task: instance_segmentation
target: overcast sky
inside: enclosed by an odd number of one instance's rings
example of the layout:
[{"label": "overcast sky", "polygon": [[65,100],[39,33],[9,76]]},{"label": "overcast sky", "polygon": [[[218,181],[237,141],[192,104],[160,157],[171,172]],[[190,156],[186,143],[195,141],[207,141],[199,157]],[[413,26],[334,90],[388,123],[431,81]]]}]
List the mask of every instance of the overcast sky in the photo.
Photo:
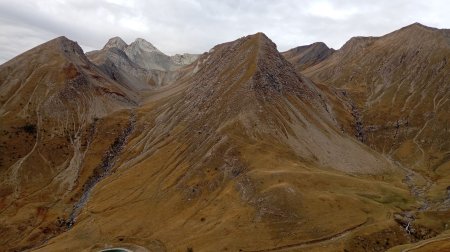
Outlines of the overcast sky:
[{"label": "overcast sky", "polygon": [[351,0],[233,0],[80,0],[0,0],[0,64],[24,51],[53,38],[63,35],[78,42],[85,51],[101,48],[110,37],[121,36],[128,44],[138,37],[146,39],[167,54],[187,52],[196,53],[207,51],[216,44],[236,39],[242,36],[262,31],[277,44],[280,52],[296,46],[322,41],[338,50],[350,37],[359,35],[368,36],[378,36],[415,22],[439,28],[450,28],[450,4],[448,0],[379,0],[375,1]]}]

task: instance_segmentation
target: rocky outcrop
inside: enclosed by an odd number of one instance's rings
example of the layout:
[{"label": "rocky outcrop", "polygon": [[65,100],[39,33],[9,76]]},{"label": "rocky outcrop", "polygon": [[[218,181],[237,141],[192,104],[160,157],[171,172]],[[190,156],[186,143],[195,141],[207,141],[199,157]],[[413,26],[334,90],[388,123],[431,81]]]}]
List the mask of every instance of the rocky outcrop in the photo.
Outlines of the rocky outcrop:
[{"label": "rocky outcrop", "polygon": [[108,40],[108,41],[103,48],[103,49],[110,48],[117,48],[121,50],[124,50],[128,45],[119,37],[114,37]]},{"label": "rocky outcrop", "polygon": [[175,64],[180,65],[188,65],[194,62],[200,55],[198,54],[193,54],[185,53],[183,54],[178,54],[171,56],[171,59]]},{"label": "rocky outcrop", "polygon": [[139,66],[147,70],[151,70],[151,69],[163,71],[174,70],[176,67],[171,60],[169,56],[166,55],[160,51],[150,43],[145,40],[141,38],[138,38],[128,46],[124,50],[124,51],[130,60]]}]

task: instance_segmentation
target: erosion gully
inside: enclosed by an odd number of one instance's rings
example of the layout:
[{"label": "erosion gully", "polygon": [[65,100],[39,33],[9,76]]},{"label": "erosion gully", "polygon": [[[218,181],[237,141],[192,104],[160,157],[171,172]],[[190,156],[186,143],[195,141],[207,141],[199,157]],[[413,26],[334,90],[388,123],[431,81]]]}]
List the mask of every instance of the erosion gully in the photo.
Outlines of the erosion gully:
[{"label": "erosion gully", "polygon": [[78,216],[86,204],[92,191],[97,184],[111,173],[112,167],[113,169],[115,163],[124,147],[125,146],[129,136],[130,136],[134,129],[136,121],[136,117],[135,113],[132,113],[128,121],[127,125],[117,137],[106,153],[102,159],[102,161],[99,165],[95,170],[96,171],[87,181],[83,187],[83,191],[81,196],[77,202],[74,205],[69,217],[65,222],[67,228],[71,228],[75,223]]}]

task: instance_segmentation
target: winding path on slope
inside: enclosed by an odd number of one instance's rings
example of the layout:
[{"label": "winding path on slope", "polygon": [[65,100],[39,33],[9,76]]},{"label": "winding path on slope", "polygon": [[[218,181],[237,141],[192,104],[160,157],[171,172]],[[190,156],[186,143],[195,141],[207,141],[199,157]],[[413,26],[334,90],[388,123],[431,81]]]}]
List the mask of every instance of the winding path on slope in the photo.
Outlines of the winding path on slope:
[{"label": "winding path on slope", "polygon": [[314,245],[314,246],[343,238],[344,237],[351,232],[356,230],[367,224],[369,220],[368,219],[362,223],[359,224],[348,228],[338,233],[320,238],[315,239],[287,245],[265,249],[259,250],[242,250],[240,251],[247,252],[267,252],[286,251],[290,251],[288,250],[303,248]]},{"label": "winding path on slope", "polygon": [[446,241],[447,239],[450,243],[450,237],[443,237],[445,238],[441,238],[428,241],[422,243],[412,247],[411,248],[403,249],[402,252],[414,251],[415,250],[425,246],[426,245],[437,242]]}]

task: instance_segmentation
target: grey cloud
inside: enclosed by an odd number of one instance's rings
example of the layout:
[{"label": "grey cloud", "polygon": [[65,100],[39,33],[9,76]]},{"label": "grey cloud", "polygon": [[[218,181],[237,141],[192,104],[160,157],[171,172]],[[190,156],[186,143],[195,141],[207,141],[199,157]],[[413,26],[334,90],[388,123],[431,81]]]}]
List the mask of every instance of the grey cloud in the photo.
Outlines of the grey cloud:
[{"label": "grey cloud", "polygon": [[351,0],[317,0],[313,1],[283,0],[276,1],[268,0],[253,1],[249,0],[164,0],[137,0],[133,1],[121,0],[103,0],[93,1],[85,0],[35,1],[18,0],[12,1],[0,0],[0,64],[26,50],[55,37],[63,35],[78,42],[86,51],[102,47],[110,37],[120,36],[127,42],[131,42],[137,37],[145,38],[161,50],[169,54],[186,52],[199,53],[208,50],[216,44],[232,40],[242,36],[260,31],[264,32],[276,43],[281,51],[300,45],[322,41],[335,48],[339,47],[352,36],[379,36],[414,22],[420,22],[426,25],[445,28],[450,26],[449,5],[443,0],[418,1],[394,0],[365,1]]}]

